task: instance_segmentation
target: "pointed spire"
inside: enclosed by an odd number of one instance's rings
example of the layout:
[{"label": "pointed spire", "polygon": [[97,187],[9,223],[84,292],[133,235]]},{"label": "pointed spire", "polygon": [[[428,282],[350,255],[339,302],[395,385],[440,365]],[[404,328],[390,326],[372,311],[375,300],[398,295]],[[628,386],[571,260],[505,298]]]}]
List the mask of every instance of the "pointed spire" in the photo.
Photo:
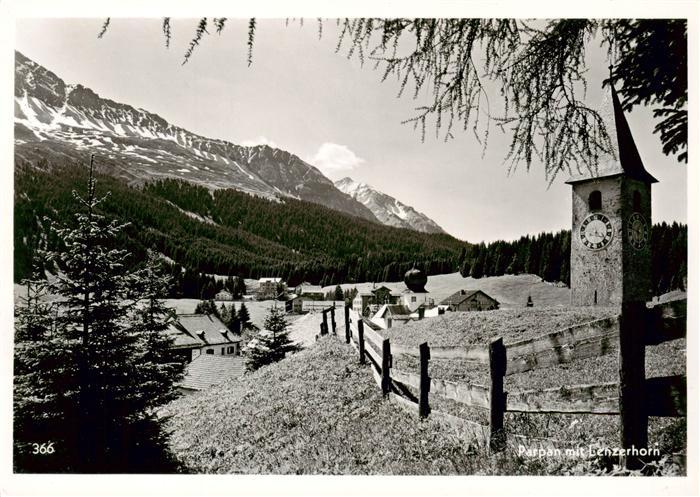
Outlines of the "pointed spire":
[{"label": "pointed spire", "polygon": [[599,113],[603,120],[612,145],[612,153],[601,156],[596,166],[597,170],[593,175],[587,171],[571,178],[566,182],[571,184],[592,179],[619,175],[623,175],[649,183],[656,183],[657,181],[644,167],[612,80],[613,66],[609,66],[610,76],[609,82],[610,88],[610,95],[605,95]]},{"label": "pointed spire", "polygon": [[646,171],[643,164],[627,121],[616,91],[611,79],[610,84],[615,120],[618,155],[621,166],[625,174],[630,177],[649,183],[654,183],[659,182],[651,174]]}]

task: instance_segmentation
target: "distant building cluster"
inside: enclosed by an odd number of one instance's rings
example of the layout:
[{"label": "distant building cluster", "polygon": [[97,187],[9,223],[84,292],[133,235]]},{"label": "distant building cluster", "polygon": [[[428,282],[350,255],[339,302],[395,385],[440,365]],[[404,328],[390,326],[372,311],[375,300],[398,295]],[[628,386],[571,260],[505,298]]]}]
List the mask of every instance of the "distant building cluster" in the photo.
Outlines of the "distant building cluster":
[{"label": "distant building cluster", "polygon": [[471,311],[494,310],[499,308],[499,302],[480,290],[460,290],[437,304],[425,288],[427,277],[420,271],[415,268],[406,273],[404,280],[406,288],[400,292],[394,291],[385,286],[374,288],[370,291],[358,293],[352,303],[353,309],[379,327],[385,329],[410,321],[433,317],[449,312],[466,312]]}]

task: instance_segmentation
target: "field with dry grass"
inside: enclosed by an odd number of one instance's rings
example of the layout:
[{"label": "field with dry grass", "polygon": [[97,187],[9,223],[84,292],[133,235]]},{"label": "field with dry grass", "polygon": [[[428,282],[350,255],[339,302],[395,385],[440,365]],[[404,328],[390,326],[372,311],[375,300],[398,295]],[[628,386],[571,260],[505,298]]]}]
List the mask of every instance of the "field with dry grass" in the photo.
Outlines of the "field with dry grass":
[{"label": "field with dry grass", "polygon": [[[243,377],[171,403],[165,410],[173,451],[191,472],[201,473],[310,474],[408,474],[563,475],[624,474],[610,457],[533,457],[519,453],[521,446],[538,447],[537,440],[549,437],[558,448],[598,446],[617,447],[617,417],[611,416],[506,414],[508,444],[504,452],[492,453],[475,445],[466,433],[435,418],[423,420],[383,398],[368,367],[359,364],[356,351],[342,341],[343,329],[339,326],[339,335],[320,338],[313,347]],[[651,442],[657,444],[665,456],[661,463],[650,466],[652,474],[684,474],[683,466],[669,456],[685,444],[685,420],[666,421],[663,425],[653,424]],[[608,359],[600,358],[585,365],[590,374],[610,370]],[[521,381],[534,383],[568,374],[565,368]],[[484,422],[483,413],[457,408],[453,413]],[[651,368],[661,371],[665,367],[662,354],[651,353]],[[516,433],[527,435],[527,440],[512,435]],[[443,405],[435,404],[440,410],[451,410]]]},{"label": "field with dry grass", "polygon": [[358,363],[355,350],[335,336],[320,338],[316,346],[237,380],[230,381],[204,392],[176,400],[166,410],[173,451],[193,473],[324,474],[464,474],[504,472],[518,472],[519,459],[502,456],[489,457],[470,445],[469,441],[453,428],[436,420],[421,421],[383,398],[373,379],[369,368]]}]

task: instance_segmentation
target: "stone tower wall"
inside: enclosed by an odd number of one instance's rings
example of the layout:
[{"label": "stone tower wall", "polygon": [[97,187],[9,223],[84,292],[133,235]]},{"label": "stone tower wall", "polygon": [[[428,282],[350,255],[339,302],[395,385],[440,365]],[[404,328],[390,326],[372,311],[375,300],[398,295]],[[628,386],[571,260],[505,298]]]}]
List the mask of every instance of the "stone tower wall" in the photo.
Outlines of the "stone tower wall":
[{"label": "stone tower wall", "polygon": [[[623,265],[622,176],[603,178],[574,184],[572,190],[572,226],[571,249],[571,305],[576,306],[603,305],[620,305],[623,297]],[[613,239],[605,248],[598,250],[590,250],[583,245],[579,235],[580,223],[592,212],[599,212],[609,218],[613,227]],[[589,209],[589,194],[596,190],[601,192],[601,210],[593,211]]]},{"label": "stone tower wall", "polygon": [[[638,180],[626,179],[622,183],[622,216],[624,228],[623,233],[625,240],[623,254],[623,301],[650,301],[652,296],[651,253],[651,185]],[[643,215],[647,222],[648,238],[646,245],[641,249],[636,249],[629,243],[627,230],[629,218],[634,212],[634,191],[639,191],[641,199],[639,213]]]}]

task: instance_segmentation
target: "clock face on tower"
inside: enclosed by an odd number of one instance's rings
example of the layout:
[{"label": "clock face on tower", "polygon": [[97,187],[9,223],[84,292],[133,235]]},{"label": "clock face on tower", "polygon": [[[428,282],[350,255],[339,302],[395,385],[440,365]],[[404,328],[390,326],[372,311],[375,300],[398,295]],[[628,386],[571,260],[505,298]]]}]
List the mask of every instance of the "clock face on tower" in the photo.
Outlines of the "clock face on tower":
[{"label": "clock face on tower", "polygon": [[593,250],[598,250],[607,246],[613,238],[613,231],[612,224],[608,217],[602,214],[594,213],[586,217],[581,224],[579,234],[581,241],[586,248]]},{"label": "clock face on tower", "polygon": [[649,228],[645,218],[639,213],[634,213],[629,218],[627,226],[627,236],[631,246],[638,250],[639,250],[645,247],[648,241],[649,235]]}]

